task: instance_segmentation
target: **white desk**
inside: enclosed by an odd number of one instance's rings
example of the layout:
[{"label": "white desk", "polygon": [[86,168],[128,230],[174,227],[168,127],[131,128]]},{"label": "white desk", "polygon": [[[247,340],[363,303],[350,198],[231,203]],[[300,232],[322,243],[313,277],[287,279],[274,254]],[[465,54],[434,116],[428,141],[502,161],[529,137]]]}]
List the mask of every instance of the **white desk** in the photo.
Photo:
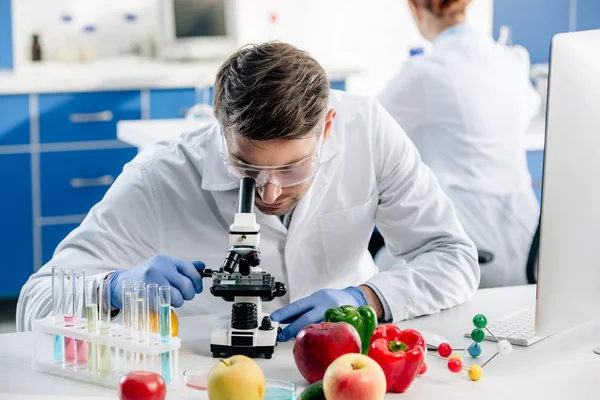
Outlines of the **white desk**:
[{"label": "white desk", "polygon": [[183,134],[194,130],[209,122],[211,120],[204,120],[196,121],[184,119],[164,119],[160,120],[131,120],[119,121],[117,124],[117,138],[120,140],[141,150],[146,147],[154,143],[162,141],[175,139]]},{"label": "white desk", "polygon": [[[485,367],[483,378],[477,382],[470,382],[465,372],[457,375],[448,372],[442,359],[428,357],[429,370],[426,375],[417,379],[404,395],[388,394],[385,398],[462,400],[469,399],[595,399],[599,398],[598,383],[600,376],[600,356],[593,353],[592,349],[600,344],[600,323],[590,323],[553,336],[528,348],[514,347],[513,353],[507,357],[498,357]],[[114,391],[35,372],[31,368],[33,339],[32,332],[0,335],[0,393],[10,394],[5,398],[16,399],[20,398],[37,399],[36,395],[59,396],[54,398],[115,398]],[[492,320],[520,308],[534,306],[535,286],[519,287],[481,290],[469,303],[435,315],[400,323],[400,327],[409,327],[436,332],[446,337],[454,347],[463,347],[469,344],[468,340],[462,337],[463,332],[473,330],[472,317],[478,313],[482,313]],[[216,362],[209,353],[209,336],[215,319],[214,315],[181,318],[180,331],[183,343],[180,355],[180,373],[191,366],[212,365]],[[279,344],[272,360],[258,360],[267,378],[283,379],[295,382],[300,388],[307,385],[296,369],[291,352],[294,342]],[[186,388],[181,390],[171,398],[198,399],[207,399],[206,393]],[[483,343],[484,351],[479,364],[493,354],[494,344]],[[468,363],[472,360],[467,355],[464,362]]]},{"label": "white desk", "polygon": [[[175,139],[183,133],[188,132],[195,127],[202,125],[206,121],[192,122],[187,121],[184,119],[166,119],[164,120],[130,120],[118,122],[117,129],[117,138],[122,141],[128,144],[142,149],[147,146],[158,141]],[[533,120],[525,137],[525,147],[527,151],[540,151],[544,149],[545,131],[545,122],[544,118],[540,116]]]}]

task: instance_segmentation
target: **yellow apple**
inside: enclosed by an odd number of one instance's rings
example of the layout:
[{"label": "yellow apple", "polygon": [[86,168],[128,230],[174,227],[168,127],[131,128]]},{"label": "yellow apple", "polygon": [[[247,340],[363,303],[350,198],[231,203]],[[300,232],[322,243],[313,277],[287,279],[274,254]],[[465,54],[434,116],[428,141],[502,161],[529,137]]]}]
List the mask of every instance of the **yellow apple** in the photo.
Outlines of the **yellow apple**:
[{"label": "yellow apple", "polygon": [[365,355],[358,353],[348,353],[339,357],[331,363],[325,372],[323,380],[323,391],[327,400],[380,400],[384,398],[387,388],[385,375],[382,369],[376,361]]},{"label": "yellow apple", "polygon": [[247,356],[240,355],[236,355],[225,359],[220,360],[219,363],[212,367],[207,378],[207,387],[208,395],[210,400],[262,400],[265,393],[265,379],[262,371],[256,362]]}]

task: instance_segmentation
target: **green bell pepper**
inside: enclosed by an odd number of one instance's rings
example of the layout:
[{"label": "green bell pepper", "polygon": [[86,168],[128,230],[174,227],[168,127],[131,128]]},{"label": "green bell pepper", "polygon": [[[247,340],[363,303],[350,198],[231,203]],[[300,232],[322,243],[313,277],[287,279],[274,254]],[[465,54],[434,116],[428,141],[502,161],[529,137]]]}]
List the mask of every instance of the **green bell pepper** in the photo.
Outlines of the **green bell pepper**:
[{"label": "green bell pepper", "polygon": [[355,327],[361,339],[361,352],[366,355],[368,353],[372,334],[378,325],[377,317],[374,309],[369,305],[357,307],[348,305],[330,308],[324,313],[324,322],[346,322]]}]

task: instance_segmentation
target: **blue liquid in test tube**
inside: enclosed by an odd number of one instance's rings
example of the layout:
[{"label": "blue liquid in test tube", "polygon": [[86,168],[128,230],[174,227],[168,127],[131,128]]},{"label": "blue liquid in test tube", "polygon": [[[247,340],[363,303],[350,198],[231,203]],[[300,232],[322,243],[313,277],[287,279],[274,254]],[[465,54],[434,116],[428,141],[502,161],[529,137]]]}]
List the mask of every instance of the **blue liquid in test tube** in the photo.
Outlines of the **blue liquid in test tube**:
[{"label": "blue liquid in test tube", "polygon": [[[62,323],[63,305],[64,272],[62,268],[54,266],[52,268],[52,320],[54,324]],[[53,335],[53,356],[55,362],[60,363],[64,361],[64,338],[59,335]]]},{"label": "blue liquid in test tube", "polygon": [[[161,286],[159,289],[160,307],[159,305],[160,313],[160,335],[162,343],[167,343],[171,341],[171,320],[170,297],[170,286]],[[172,372],[171,351],[161,354],[161,374],[166,383],[172,383]]]},{"label": "blue liquid in test tube", "polygon": [[60,362],[64,361],[64,339],[62,336],[58,335],[54,335],[53,337],[54,341],[53,347],[54,351],[54,360],[58,362]]}]

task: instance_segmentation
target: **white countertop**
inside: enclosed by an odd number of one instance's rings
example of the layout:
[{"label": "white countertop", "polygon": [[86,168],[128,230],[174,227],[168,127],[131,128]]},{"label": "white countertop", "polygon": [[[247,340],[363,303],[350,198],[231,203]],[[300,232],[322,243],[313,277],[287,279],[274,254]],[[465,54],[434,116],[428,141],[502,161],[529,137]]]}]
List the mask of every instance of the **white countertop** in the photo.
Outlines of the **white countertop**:
[{"label": "white countertop", "polygon": [[[191,62],[171,62],[132,57],[99,60],[91,62],[45,62],[26,66],[14,71],[0,71],[0,94],[15,94],[92,91],[153,89],[172,88],[203,87],[212,85],[221,61]],[[331,66],[324,66],[330,80],[341,80],[359,71],[355,69]]]},{"label": "white countertop", "polygon": [[[600,323],[589,323],[557,334],[527,348],[515,346],[511,356],[494,358],[484,369],[484,375],[479,382],[471,382],[464,373],[453,374],[448,371],[443,360],[427,356],[428,372],[417,379],[405,394],[387,394],[385,399],[437,399],[454,400],[477,399],[495,400],[516,399],[597,399],[600,394],[597,382],[600,375],[600,356],[591,351],[600,344]],[[32,371],[31,365],[33,354],[33,333],[0,334],[0,398],[55,399],[78,398],[115,398],[115,391]],[[470,343],[462,334],[473,329],[472,317],[481,312],[491,321],[521,308],[535,306],[535,285],[480,290],[471,301],[463,305],[437,314],[399,323],[402,328],[410,328],[442,334],[456,349],[466,346]],[[180,353],[180,374],[187,368],[214,365],[216,360],[211,357],[209,346],[210,334],[216,320],[214,315],[180,318],[180,335],[183,347]],[[283,379],[296,383],[301,391],[307,384],[297,370],[292,355],[293,342],[279,344],[272,360],[256,359],[268,379]],[[206,393],[188,388],[179,388],[167,398],[190,399],[207,399]],[[476,362],[480,364],[493,355],[494,343],[483,342],[483,355]],[[464,363],[469,364],[473,361],[467,356]]]},{"label": "white countertop", "polygon": [[175,139],[184,133],[192,131],[205,124],[210,123],[208,120],[194,121],[183,119],[162,119],[160,120],[133,120],[119,121],[117,124],[117,138],[123,142],[133,146],[137,147],[141,150],[151,144],[165,140]]},{"label": "white countertop", "polygon": [[[205,121],[191,122],[184,119],[167,119],[165,120],[142,120],[120,121],[117,126],[117,135],[118,139],[128,144],[142,149],[147,146],[158,141],[174,139],[183,133],[187,132],[207,122]],[[545,127],[545,120],[540,117],[534,119],[525,137],[526,151],[540,151],[544,149]]]}]

